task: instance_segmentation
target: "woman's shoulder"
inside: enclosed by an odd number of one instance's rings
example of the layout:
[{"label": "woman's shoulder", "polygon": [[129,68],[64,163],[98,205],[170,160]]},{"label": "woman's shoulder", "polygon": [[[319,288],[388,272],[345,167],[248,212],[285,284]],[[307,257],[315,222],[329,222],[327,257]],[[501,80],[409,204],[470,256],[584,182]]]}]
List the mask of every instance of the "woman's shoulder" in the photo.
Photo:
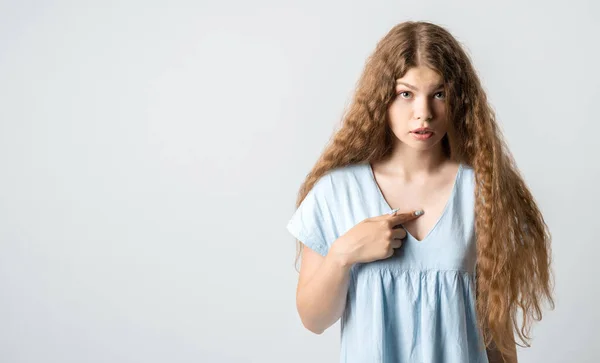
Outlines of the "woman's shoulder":
[{"label": "woman's shoulder", "polygon": [[461,162],[460,164],[464,171],[465,170],[469,172],[472,173],[474,172],[474,168],[472,166],[465,162]]},{"label": "woman's shoulder", "polygon": [[361,162],[359,163],[355,163],[337,167],[332,169],[328,172],[332,177],[339,178],[347,178],[351,177],[353,178],[364,169],[368,166],[367,162]]},{"label": "woman's shoulder", "polygon": [[368,181],[364,179],[368,176],[367,170],[368,164],[364,163],[357,163],[333,168],[324,173],[317,181],[313,187],[318,190],[319,193],[335,196],[346,196],[354,192],[363,188],[363,185]]},{"label": "woman's shoulder", "polygon": [[338,189],[343,189],[347,188],[354,189],[365,183],[368,176],[369,166],[365,161],[360,163],[350,164],[334,168],[328,171],[324,176],[330,181],[331,185]]},{"label": "woman's shoulder", "polygon": [[464,179],[469,183],[473,182],[475,178],[475,172],[473,167],[467,163],[461,162],[460,165],[462,172],[463,179]]}]

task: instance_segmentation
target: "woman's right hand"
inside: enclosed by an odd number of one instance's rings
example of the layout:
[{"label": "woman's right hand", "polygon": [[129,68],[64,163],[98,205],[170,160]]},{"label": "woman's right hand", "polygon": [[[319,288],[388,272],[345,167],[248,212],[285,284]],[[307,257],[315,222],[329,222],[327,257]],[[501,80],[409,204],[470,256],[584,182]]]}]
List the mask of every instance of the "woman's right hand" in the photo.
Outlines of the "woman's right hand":
[{"label": "woman's right hand", "polygon": [[400,247],[402,243],[402,239],[406,238],[406,230],[400,225],[406,222],[420,217],[423,213],[422,211],[414,211],[405,213],[401,213],[396,210],[392,213],[387,214],[365,219],[356,225],[332,244],[332,252],[336,253],[346,264],[351,266],[356,263],[366,263],[391,257],[394,253],[394,249]]}]

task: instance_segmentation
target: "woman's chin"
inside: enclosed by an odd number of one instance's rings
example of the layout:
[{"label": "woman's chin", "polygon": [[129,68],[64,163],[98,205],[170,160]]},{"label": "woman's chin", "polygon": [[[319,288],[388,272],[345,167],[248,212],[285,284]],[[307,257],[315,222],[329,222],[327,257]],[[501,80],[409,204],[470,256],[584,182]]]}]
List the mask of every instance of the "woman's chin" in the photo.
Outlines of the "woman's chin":
[{"label": "woman's chin", "polygon": [[442,146],[441,139],[434,136],[426,140],[415,140],[411,138],[400,139],[400,143],[402,148],[407,147],[414,150],[425,151],[432,151]]}]

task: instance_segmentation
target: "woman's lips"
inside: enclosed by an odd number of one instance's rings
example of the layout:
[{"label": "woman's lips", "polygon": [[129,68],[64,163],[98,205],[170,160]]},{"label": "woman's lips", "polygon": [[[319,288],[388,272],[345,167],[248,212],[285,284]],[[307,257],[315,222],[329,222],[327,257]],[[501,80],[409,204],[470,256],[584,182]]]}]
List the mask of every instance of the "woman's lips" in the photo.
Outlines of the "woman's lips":
[{"label": "woman's lips", "polygon": [[414,131],[410,133],[415,139],[421,141],[426,140],[433,136],[433,132],[429,131],[417,132]]}]

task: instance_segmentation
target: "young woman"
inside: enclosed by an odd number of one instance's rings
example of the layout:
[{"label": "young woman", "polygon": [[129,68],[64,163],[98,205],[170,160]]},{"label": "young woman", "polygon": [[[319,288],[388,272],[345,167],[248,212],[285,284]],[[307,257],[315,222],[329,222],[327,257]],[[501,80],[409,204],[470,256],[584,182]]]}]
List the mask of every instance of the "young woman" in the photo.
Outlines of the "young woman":
[{"label": "young woman", "polygon": [[397,25],[380,41],[365,67],[352,102],[340,127],[300,188],[296,210],[286,227],[299,242],[298,257],[302,256],[297,291],[297,308],[304,326],[315,333],[321,333],[341,318],[341,362],[425,362],[430,363],[517,362],[515,334],[527,347],[532,320],[541,320],[541,303],[545,300],[554,305],[552,296],[550,234],[541,214],[504,143],[485,93],[469,58],[455,38],[445,28],[426,22],[406,22]]}]

